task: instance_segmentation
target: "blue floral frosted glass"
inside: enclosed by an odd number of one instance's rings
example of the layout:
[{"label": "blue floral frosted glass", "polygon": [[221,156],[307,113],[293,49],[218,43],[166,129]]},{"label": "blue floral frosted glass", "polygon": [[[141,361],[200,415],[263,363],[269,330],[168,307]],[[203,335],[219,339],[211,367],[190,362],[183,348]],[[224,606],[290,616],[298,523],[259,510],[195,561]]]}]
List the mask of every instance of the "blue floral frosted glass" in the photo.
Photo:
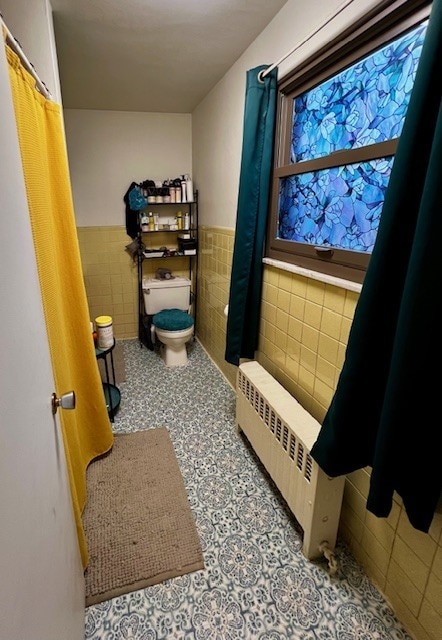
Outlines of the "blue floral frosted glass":
[{"label": "blue floral frosted glass", "polygon": [[310,244],[316,246],[327,246],[362,252],[371,252],[375,241],[386,190],[393,165],[393,157],[380,159],[291,176],[280,180],[278,238]]},{"label": "blue floral frosted glass", "polygon": [[397,138],[401,133],[423,43],[428,20],[421,25],[314,88],[297,97],[294,101],[292,132],[291,159],[292,163],[324,156],[338,150],[350,149]]}]

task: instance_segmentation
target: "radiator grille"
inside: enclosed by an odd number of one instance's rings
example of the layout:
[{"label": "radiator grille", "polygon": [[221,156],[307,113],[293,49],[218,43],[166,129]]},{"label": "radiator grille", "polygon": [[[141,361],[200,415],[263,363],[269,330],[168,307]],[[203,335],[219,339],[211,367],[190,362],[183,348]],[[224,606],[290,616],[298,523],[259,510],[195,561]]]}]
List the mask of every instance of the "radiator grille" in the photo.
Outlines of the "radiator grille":
[{"label": "radiator grille", "polygon": [[335,544],[343,492],[344,478],[331,479],[325,475],[311,456],[310,451],[319,433],[320,425],[258,362],[252,361],[241,364],[238,369],[236,414],[238,428],[244,432],[255,451],[276,484],[304,531],[303,553],[309,558],[318,557],[322,554],[318,551],[320,543],[327,540],[332,549]]},{"label": "radiator grille", "polygon": [[305,453],[305,449],[302,443],[296,439],[288,425],[277,415],[263,396],[244,374],[239,369],[238,378],[239,378],[238,387],[249,401],[251,405],[266,425],[275,436],[276,440],[280,443],[285,452],[290,450],[290,458],[296,461],[298,469],[303,472],[305,479],[309,482],[311,481],[313,461],[310,455]]}]

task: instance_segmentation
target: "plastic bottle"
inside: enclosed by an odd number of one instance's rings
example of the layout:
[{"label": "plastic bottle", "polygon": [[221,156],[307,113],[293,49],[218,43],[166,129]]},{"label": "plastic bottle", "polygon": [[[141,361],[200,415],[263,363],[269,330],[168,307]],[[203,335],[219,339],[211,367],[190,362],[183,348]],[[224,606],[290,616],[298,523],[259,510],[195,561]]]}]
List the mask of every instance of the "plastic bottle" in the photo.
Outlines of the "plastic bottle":
[{"label": "plastic bottle", "polygon": [[181,181],[181,202],[187,202],[186,179],[185,181],[184,175]]},{"label": "plastic bottle", "polygon": [[189,175],[190,174],[186,174],[186,192],[187,202],[193,202],[194,200],[193,183]]},{"label": "plastic bottle", "polygon": [[143,232],[147,232],[148,230],[148,217],[144,212],[141,218],[141,231]]},{"label": "plastic bottle", "polygon": [[185,213],[184,220],[184,228],[185,230],[189,230],[190,228],[190,218],[189,213]]},{"label": "plastic bottle", "polygon": [[150,231],[154,231],[155,229],[154,217],[152,212],[149,212],[148,225],[149,232]]}]

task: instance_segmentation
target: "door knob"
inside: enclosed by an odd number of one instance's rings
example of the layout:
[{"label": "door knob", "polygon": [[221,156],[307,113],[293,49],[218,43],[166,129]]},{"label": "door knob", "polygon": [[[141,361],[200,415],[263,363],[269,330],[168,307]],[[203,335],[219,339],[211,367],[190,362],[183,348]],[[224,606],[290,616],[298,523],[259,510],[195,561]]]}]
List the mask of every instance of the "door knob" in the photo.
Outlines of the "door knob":
[{"label": "door knob", "polygon": [[70,391],[60,396],[62,397],[57,397],[55,393],[52,394],[52,413],[55,415],[57,411],[58,407],[71,410],[75,408],[76,404],[76,397],[74,391]]}]

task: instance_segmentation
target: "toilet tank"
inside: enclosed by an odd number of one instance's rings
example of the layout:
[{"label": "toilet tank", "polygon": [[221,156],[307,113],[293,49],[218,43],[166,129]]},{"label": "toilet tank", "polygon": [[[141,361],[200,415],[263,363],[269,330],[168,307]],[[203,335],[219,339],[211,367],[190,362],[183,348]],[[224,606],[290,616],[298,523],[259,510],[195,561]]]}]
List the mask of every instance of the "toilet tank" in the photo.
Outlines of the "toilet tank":
[{"label": "toilet tank", "polygon": [[190,297],[191,281],[187,278],[175,276],[175,278],[162,280],[144,277],[142,283],[145,311],[149,315],[153,315],[165,309],[180,309],[187,312],[190,307]]}]

